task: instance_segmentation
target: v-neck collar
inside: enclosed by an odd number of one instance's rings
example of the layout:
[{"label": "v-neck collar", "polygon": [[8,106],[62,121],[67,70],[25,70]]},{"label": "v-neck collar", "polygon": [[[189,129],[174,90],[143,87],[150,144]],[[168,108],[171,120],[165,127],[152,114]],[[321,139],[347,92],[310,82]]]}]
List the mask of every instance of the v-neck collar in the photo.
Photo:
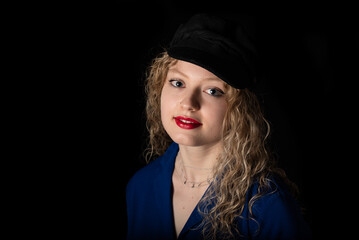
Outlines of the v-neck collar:
[{"label": "v-neck collar", "polygon": [[[170,203],[165,205],[170,206],[170,209],[166,209],[170,214],[166,216],[170,217],[169,221],[171,222],[174,239],[178,239],[178,240],[183,239],[184,235],[196,225],[202,221],[203,217],[198,211],[198,202],[186,222],[177,238],[176,235],[174,220],[173,205],[173,192],[172,177],[175,165],[175,160],[179,150],[178,144],[173,142],[167,150],[165,154],[163,155],[164,159],[163,163],[165,168],[164,179],[166,183],[166,193],[165,191],[167,201],[170,201]],[[199,201],[200,202],[203,197],[211,186],[210,184]]]},{"label": "v-neck collar", "polygon": [[[181,231],[177,239],[179,240],[183,238],[186,233],[191,230],[194,226],[198,224],[203,220],[203,216],[201,214],[198,210],[198,204],[202,199],[203,197],[207,192],[211,185],[209,185],[199,201],[196,205],[186,222]],[[173,204],[172,206],[172,213],[173,211]],[[173,226],[174,224],[174,219],[173,221]]]}]

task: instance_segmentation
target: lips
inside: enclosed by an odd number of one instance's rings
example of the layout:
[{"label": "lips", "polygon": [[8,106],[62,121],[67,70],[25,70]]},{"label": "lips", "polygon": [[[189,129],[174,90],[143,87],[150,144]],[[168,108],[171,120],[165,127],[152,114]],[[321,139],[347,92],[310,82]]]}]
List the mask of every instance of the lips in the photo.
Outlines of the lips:
[{"label": "lips", "polygon": [[178,117],[174,117],[174,119],[176,123],[180,128],[187,129],[192,129],[200,127],[203,124],[194,119],[181,116],[176,116]]}]

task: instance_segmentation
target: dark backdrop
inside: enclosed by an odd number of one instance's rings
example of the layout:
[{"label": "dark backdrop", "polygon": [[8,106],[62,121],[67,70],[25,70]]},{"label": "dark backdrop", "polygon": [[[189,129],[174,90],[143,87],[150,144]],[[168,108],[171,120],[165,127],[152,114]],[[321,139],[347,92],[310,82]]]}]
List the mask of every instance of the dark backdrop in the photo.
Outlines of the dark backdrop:
[{"label": "dark backdrop", "polygon": [[[305,210],[305,217],[312,229],[314,236],[334,236],[338,221],[344,218],[343,202],[340,197],[345,193],[341,168],[350,164],[348,152],[350,144],[348,138],[355,125],[350,121],[353,111],[349,105],[356,95],[348,94],[358,79],[357,69],[358,35],[354,15],[341,13],[331,14],[324,11],[313,11],[291,8],[276,11],[241,13],[238,5],[199,5],[195,5],[190,1],[126,1],[120,2],[107,17],[106,11],[96,16],[97,11],[88,13],[96,19],[86,23],[86,37],[71,44],[74,53],[69,61],[72,68],[77,69],[75,78],[82,79],[69,88],[76,98],[69,109],[72,114],[66,121],[71,122],[72,133],[65,145],[76,152],[70,155],[76,160],[71,162],[72,170],[77,177],[76,185],[72,187],[74,195],[83,196],[73,205],[76,209],[74,218],[85,220],[84,228],[89,234],[96,233],[100,236],[110,235],[107,239],[126,236],[126,226],[125,188],[129,179],[137,170],[145,165],[141,154],[145,145],[146,133],[145,129],[143,80],[145,71],[151,59],[167,45],[178,25],[195,12],[210,12],[236,14],[252,29],[257,38],[267,82],[263,97],[266,114],[273,127],[271,142],[277,153],[280,166],[285,169],[290,179],[299,185],[301,203]],[[84,30],[81,21],[70,29],[76,34]]]}]

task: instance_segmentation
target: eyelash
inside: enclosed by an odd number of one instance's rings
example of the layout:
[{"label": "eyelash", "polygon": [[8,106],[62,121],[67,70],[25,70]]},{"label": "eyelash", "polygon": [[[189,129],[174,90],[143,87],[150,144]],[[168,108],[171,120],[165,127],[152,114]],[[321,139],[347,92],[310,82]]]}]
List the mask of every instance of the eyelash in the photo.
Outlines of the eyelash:
[{"label": "eyelash", "polygon": [[[220,97],[224,95],[225,94],[221,89],[217,88],[210,88],[204,91],[211,96],[216,97]],[[173,87],[178,88],[182,88],[184,84],[181,80],[172,79],[168,81],[170,82],[170,83]],[[213,95],[208,92],[212,90],[216,90],[215,91],[219,92],[219,95]],[[180,83],[182,84],[182,86],[178,86],[175,84]]]},{"label": "eyelash", "polygon": [[182,84],[183,85],[184,85],[182,81],[173,79],[169,80],[170,84],[174,87],[179,88],[179,86],[176,86],[176,84],[177,82]]}]

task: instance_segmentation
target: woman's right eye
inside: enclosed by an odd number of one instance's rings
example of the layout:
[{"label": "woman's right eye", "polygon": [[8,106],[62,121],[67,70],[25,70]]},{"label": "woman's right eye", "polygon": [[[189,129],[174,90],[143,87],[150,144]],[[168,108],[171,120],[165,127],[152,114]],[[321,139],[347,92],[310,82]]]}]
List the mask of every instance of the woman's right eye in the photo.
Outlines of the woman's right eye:
[{"label": "woman's right eye", "polygon": [[182,81],[178,80],[177,80],[172,79],[168,81],[172,84],[171,85],[177,88],[180,88],[184,86],[184,83]]}]

